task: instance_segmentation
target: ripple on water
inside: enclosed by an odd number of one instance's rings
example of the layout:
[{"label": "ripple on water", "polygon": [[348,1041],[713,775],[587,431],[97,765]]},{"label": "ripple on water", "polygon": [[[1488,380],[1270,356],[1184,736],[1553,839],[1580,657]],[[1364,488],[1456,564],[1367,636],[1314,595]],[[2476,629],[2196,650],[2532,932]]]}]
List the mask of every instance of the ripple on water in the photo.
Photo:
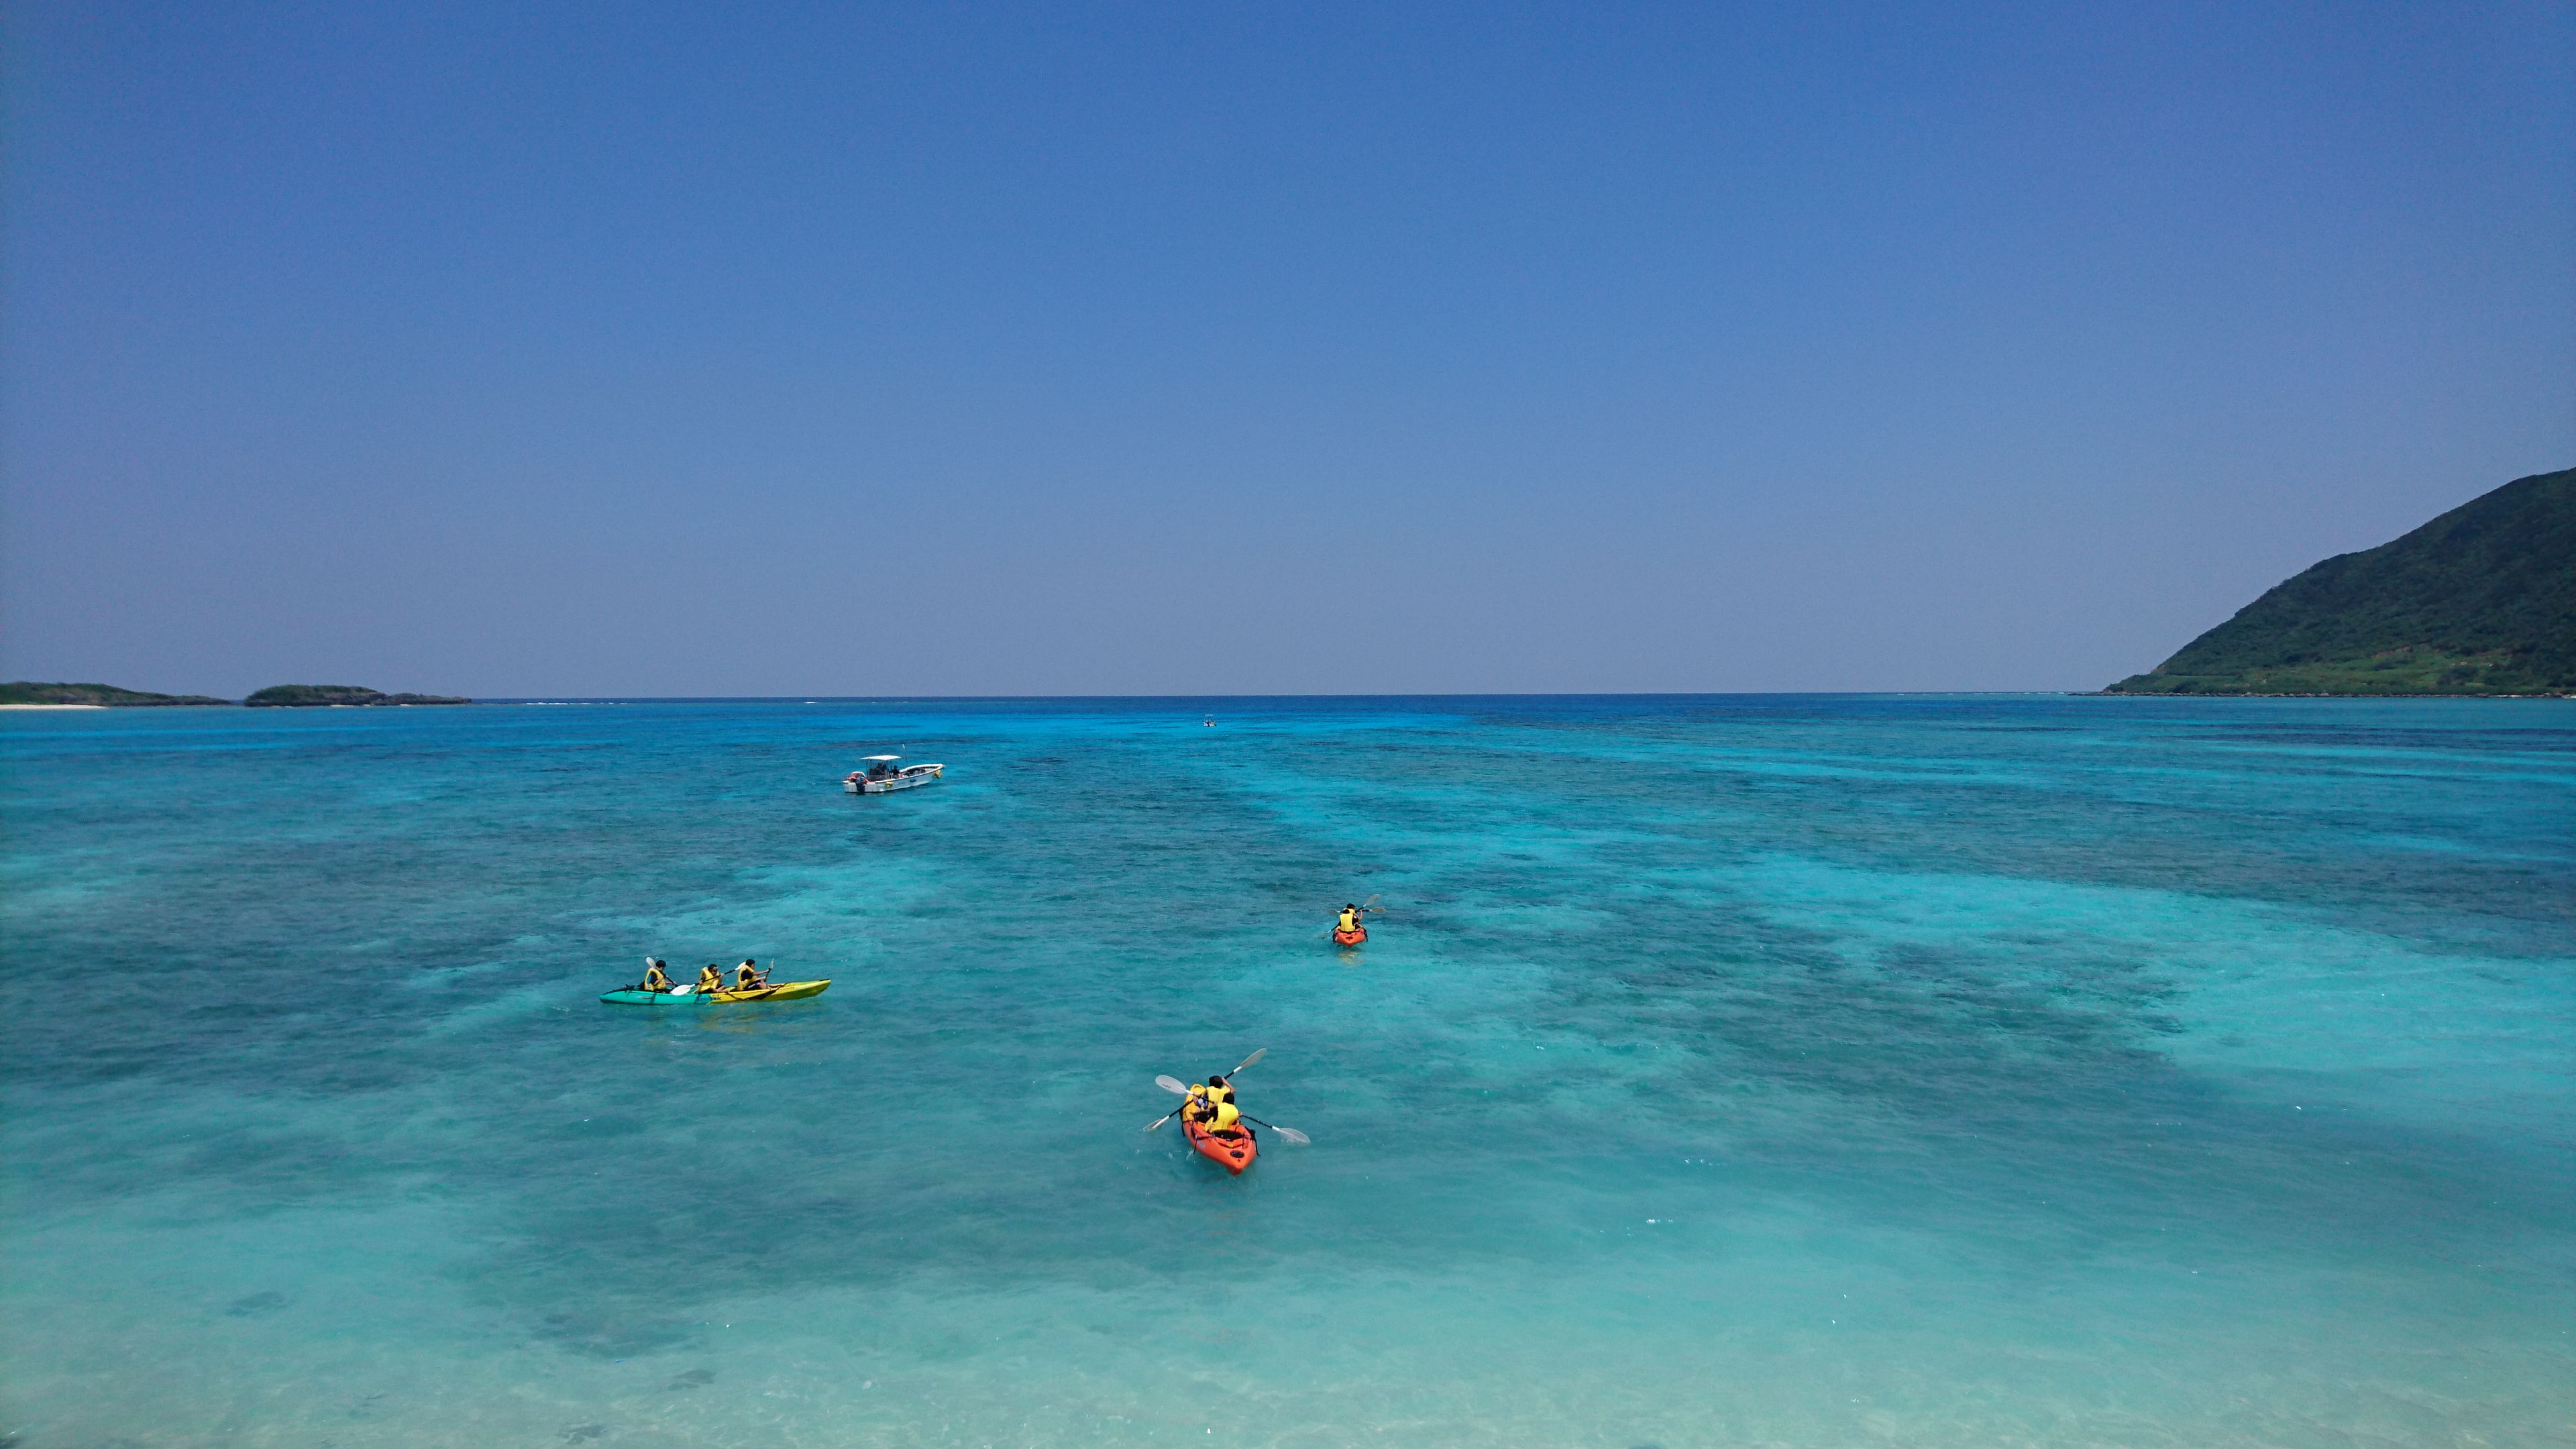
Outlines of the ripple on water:
[{"label": "ripple on water", "polygon": [[[703,1443],[1806,1444],[2545,1442],[2576,1414],[2568,1322],[2576,1047],[2576,710],[2553,702],[2129,701],[2033,698],[1312,702],[1205,702],[495,708],[358,718],[0,719],[0,945],[22,980],[69,961],[126,985],[2,1017],[1,1426],[28,1449],[134,1441]],[[1258,1045],[1244,1105],[1316,1138],[1229,1179],[1145,1124],[1169,1108],[1150,1077],[1221,1070]],[[686,966],[750,956],[833,989],[793,1008],[664,1012],[597,1005],[650,952]],[[953,767],[941,787],[880,799],[840,793],[850,754],[892,738]],[[1378,892],[1390,908],[1357,951],[1322,940],[1328,909]]]}]

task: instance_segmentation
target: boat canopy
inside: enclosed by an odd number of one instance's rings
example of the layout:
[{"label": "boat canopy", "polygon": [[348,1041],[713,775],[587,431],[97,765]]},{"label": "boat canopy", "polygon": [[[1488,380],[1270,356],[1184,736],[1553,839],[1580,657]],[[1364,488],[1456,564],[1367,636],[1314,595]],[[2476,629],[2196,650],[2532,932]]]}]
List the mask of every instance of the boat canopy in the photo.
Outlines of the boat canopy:
[{"label": "boat canopy", "polygon": [[903,757],[896,755],[874,755],[862,758],[870,762],[881,761],[894,761]]}]

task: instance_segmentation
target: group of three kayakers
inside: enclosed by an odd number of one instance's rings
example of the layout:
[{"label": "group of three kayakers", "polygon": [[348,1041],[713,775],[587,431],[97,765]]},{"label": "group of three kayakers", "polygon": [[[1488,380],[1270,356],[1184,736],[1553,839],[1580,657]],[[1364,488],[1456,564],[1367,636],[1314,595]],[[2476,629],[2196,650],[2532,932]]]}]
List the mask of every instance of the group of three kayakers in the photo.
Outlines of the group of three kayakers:
[{"label": "group of three kayakers", "polygon": [[[735,982],[728,988],[718,967],[711,963],[703,967],[698,980],[691,989],[695,994],[704,995],[726,991],[751,991],[768,986],[767,973],[758,970],[753,959],[746,958],[735,969]],[[668,994],[676,989],[665,969],[667,962],[648,957],[648,971],[636,990]]]},{"label": "group of three kayakers", "polygon": [[1234,1089],[1223,1075],[1211,1074],[1206,1084],[1192,1084],[1187,1090],[1186,1100],[1180,1110],[1184,1121],[1196,1124],[1213,1135],[1230,1136],[1239,1131],[1240,1114],[1234,1103]]}]

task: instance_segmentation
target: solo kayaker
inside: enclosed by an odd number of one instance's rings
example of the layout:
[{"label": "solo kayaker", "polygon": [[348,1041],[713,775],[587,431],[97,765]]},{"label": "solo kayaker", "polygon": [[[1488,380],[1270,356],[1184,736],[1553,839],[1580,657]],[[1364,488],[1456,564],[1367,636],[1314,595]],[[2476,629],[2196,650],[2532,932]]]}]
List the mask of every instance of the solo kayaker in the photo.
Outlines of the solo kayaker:
[{"label": "solo kayaker", "polygon": [[713,994],[723,990],[723,979],[716,964],[710,963],[703,967],[695,987],[697,994]]},{"label": "solo kayaker", "polygon": [[665,971],[663,962],[648,957],[648,969],[638,989],[649,992],[666,993],[672,989],[672,983]]},{"label": "solo kayaker", "polygon": [[736,969],[736,980],[733,990],[746,991],[762,988],[767,985],[766,973],[755,970],[756,961],[746,958]]},{"label": "solo kayaker", "polygon": [[1360,910],[1355,904],[1346,903],[1339,916],[1337,929],[1344,933],[1356,932],[1360,926],[1359,918]]}]

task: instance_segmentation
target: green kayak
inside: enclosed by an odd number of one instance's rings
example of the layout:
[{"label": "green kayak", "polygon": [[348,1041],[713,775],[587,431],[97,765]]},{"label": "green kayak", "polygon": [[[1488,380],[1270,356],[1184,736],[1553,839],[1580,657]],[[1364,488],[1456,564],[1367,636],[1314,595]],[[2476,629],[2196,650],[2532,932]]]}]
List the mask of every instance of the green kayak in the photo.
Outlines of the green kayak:
[{"label": "green kayak", "polygon": [[667,992],[652,992],[630,988],[604,993],[600,999],[603,1003],[660,1006],[700,1006],[803,999],[820,994],[831,982],[827,979],[784,983],[747,990],[724,990],[701,994],[690,988]]}]

